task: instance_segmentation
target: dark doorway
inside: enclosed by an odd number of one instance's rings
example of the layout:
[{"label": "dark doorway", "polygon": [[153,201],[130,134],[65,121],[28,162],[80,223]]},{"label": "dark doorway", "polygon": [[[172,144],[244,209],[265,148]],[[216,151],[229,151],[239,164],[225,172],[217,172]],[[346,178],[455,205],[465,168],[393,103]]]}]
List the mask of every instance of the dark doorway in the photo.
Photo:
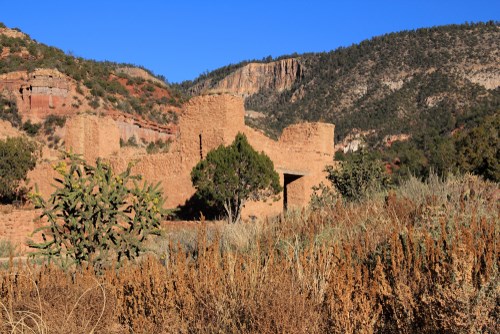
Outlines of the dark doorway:
[{"label": "dark doorway", "polygon": [[202,138],[202,134],[199,134],[199,146],[200,156],[200,160],[203,160],[203,151]]},{"label": "dark doorway", "polygon": [[283,210],[285,211],[288,209],[289,201],[288,195],[289,193],[288,189],[289,185],[303,176],[304,175],[290,174],[285,173],[284,176],[284,181],[283,200]]}]

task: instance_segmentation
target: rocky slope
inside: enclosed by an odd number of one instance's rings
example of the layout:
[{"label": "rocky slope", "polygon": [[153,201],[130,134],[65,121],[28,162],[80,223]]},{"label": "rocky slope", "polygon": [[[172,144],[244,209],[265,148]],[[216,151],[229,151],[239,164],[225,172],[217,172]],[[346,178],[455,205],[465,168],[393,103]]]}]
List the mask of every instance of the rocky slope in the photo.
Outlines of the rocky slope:
[{"label": "rocky slope", "polygon": [[5,119],[20,127],[29,121],[29,125],[41,126],[49,117],[67,118],[80,113],[108,115],[112,117],[118,122],[125,142],[133,136],[136,142],[150,142],[160,140],[171,140],[177,130],[175,123],[183,101],[181,96],[167,84],[162,77],[156,77],[145,69],[125,64],[92,61],[66,54],[60,50],[34,41],[26,34],[17,30],[8,28],[0,24],[0,98],[4,107],[0,112],[0,119]]},{"label": "rocky slope", "polygon": [[[500,75],[500,28],[497,23],[490,22],[485,24],[454,25],[393,33],[371,39],[347,48],[340,48],[331,52],[306,54],[291,58],[268,62],[236,64],[204,75],[193,82],[184,83],[183,87],[192,93],[221,89],[246,97],[246,108],[265,116],[256,118],[248,118],[251,123],[271,133],[278,134],[286,125],[302,120],[312,121],[321,120],[335,123],[338,143],[347,137],[360,132],[370,133],[368,141],[381,143],[384,137],[396,135],[412,136],[418,130],[431,128],[444,133],[449,133],[462,125],[463,121],[478,109],[490,114],[498,110]],[[282,69],[291,67],[291,72]],[[287,67],[282,64],[292,64]]]}]

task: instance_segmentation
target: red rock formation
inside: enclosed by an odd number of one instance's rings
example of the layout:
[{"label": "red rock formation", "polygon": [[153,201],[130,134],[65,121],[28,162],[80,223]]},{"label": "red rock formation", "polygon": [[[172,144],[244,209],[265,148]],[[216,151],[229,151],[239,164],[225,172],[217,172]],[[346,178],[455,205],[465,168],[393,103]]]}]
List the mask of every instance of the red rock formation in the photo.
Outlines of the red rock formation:
[{"label": "red rock formation", "polygon": [[[75,92],[76,88],[76,83],[70,78],[56,70],[48,69],[37,69],[30,73],[24,71],[12,72],[0,75],[0,90],[6,96],[16,101],[19,112],[23,118],[38,122],[44,119],[50,114],[63,115],[70,115],[75,114],[77,110],[72,105],[73,101],[73,96],[80,96],[81,100],[84,100],[83,96]],[[81,108],[89,108],[85,103]]]}]

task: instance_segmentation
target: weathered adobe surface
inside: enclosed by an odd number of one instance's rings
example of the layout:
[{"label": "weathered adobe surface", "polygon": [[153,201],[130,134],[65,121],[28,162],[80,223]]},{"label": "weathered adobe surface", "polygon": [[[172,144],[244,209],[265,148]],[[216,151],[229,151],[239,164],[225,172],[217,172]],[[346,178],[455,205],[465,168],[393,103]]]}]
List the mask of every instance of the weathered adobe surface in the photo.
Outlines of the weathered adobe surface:
[{"label": "weathered adobe surface", "polygon": [[[168,153],[147,154],[139,150],[125,151],[119,148],[120,132],[115,120],[110,118],[86,115],[78,116],[68,123],[64,139],[68,148],[92,161],[99,157],[106,158],[117,171],[124,170],[131,161],[135,161],[134,172],[143,176],[145,180],[156,183],[161,181],[166,198],[166,207],[172,208],[184,204],[195,192],[190,179],[191,169],[211,150],[222,144],[229,145],[234,139],[238,131],[244,133],[253,147],[259,151],[263,151],[271,158],[284,186],[287,181],[287,208],[299,208],[305,206],[309,200],[312,186],[324,180],[324,166],[333,162],[333,146],[334,128],[333,124],[315,123],[302,123],[286,128],[277,142],[244,125],[244,107],[242,98],[229,95],[208,95],[191,99],[185,106],[179,119],[179,132]],[[245,207],[244,216],[267,216],[282,213],[284,206],[284,193],[278,201],[250,203]],[[40,163],[29,176],[32,181],[37,183],[42,194],[48,196],[52,191],[50,184],[55,174],[51,167],[54,162]]]},{"label": "weathered adobe surface", "polygon": [[37,228],[42,226],[42,223],[39,217],[42,211],[38,210],[29,210],[13,208],[12,206],[0,206],[0,240],[9,240],[13,246],[17,247],[16,251],[24,252],[27,248],[27,242],[30,238],[38,242],[43,241],[38,237],[31,238],[31,233]]},{"label": "weathered adobe surface", "polygon": [[[168,153],[146,154],[144,150],[129,148],[120,148],[120,126],[114,118],[84,114],[75,116],[69,119],[62,134],[67,149],[80,154],[89,161],[94,161],[98,157],[104,158],[111,163],[117,172],[124,170],[131,161],[136,162],[132,172],[143,176],[144,180],[154,183],[161,182],[166,199],[166,207],[172,208],[183,204],[192,197],[196,190],[191,185],[190,170],[211,150],[222,144],[227,145],[231,143],[238,132],[245,133],[251,145],[258,151],[263,151],[271,158],[280,177],[281,183],[286,189],[287,209],[300,208],[308,204],[313,186],[325,179],[324,166],[333,162],[333,148],[334,128],[333,124],[315,123],[302,123],[286,128],[278,141],[273,140],[244,124],[244,107],[242,98],[229,95],[208,95],[195,98],[185,105],[179,120],[179,132]],[[32,210],[14,210],[0,214],[0,239],[7,239],[25,248],[25,240],[40,223],[37,219],[39,212]],[[53,191],[54,178],[58,176],[52,167],[59,161],[56,152],[49,150],[44,150],[42,158],[35,169],[28,174],[32,185],[37,184],[39,192],[47,199]],[[256,202],[247,203],[243,213],[244,217],[256,216],[261,217],[279,214],[283,211],[285,194],[281,193],[278,201]],[[18,135],[15,131],[7,134]]]},{"label": "weathered adobe surface", "polygon": [[289,58],[267,63],[250,63],[238,69],[227,76],[219,82],[213,83],[210,80],[206,81],[192,89],[194,94],[198,94],[203,92],[216,93],[224,93],[235,94],[244,97],[252,95],[263,89],[269,89],[277,91],[282,91],[290,88],[296,80],[300,79],[303,75],[303,66],[298,58]]}]

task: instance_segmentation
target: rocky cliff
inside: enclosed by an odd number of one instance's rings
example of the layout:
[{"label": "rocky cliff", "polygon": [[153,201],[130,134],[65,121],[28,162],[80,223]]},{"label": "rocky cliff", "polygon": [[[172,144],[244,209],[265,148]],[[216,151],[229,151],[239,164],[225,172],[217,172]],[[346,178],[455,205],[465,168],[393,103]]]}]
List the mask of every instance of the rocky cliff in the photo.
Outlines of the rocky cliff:
[{"label": "rocky cliff", "polygon": [[238,95],[243,97],[247,97],[265,89],[281,92],[290,88],[295,82],[303,77],[304,69],[299,58],[289,58],[267,63],[249,63],[233,72],[219,81],[210,79],[199,84],[191,88],[192,93],[196,95],[204,93],[228,93]]}]

